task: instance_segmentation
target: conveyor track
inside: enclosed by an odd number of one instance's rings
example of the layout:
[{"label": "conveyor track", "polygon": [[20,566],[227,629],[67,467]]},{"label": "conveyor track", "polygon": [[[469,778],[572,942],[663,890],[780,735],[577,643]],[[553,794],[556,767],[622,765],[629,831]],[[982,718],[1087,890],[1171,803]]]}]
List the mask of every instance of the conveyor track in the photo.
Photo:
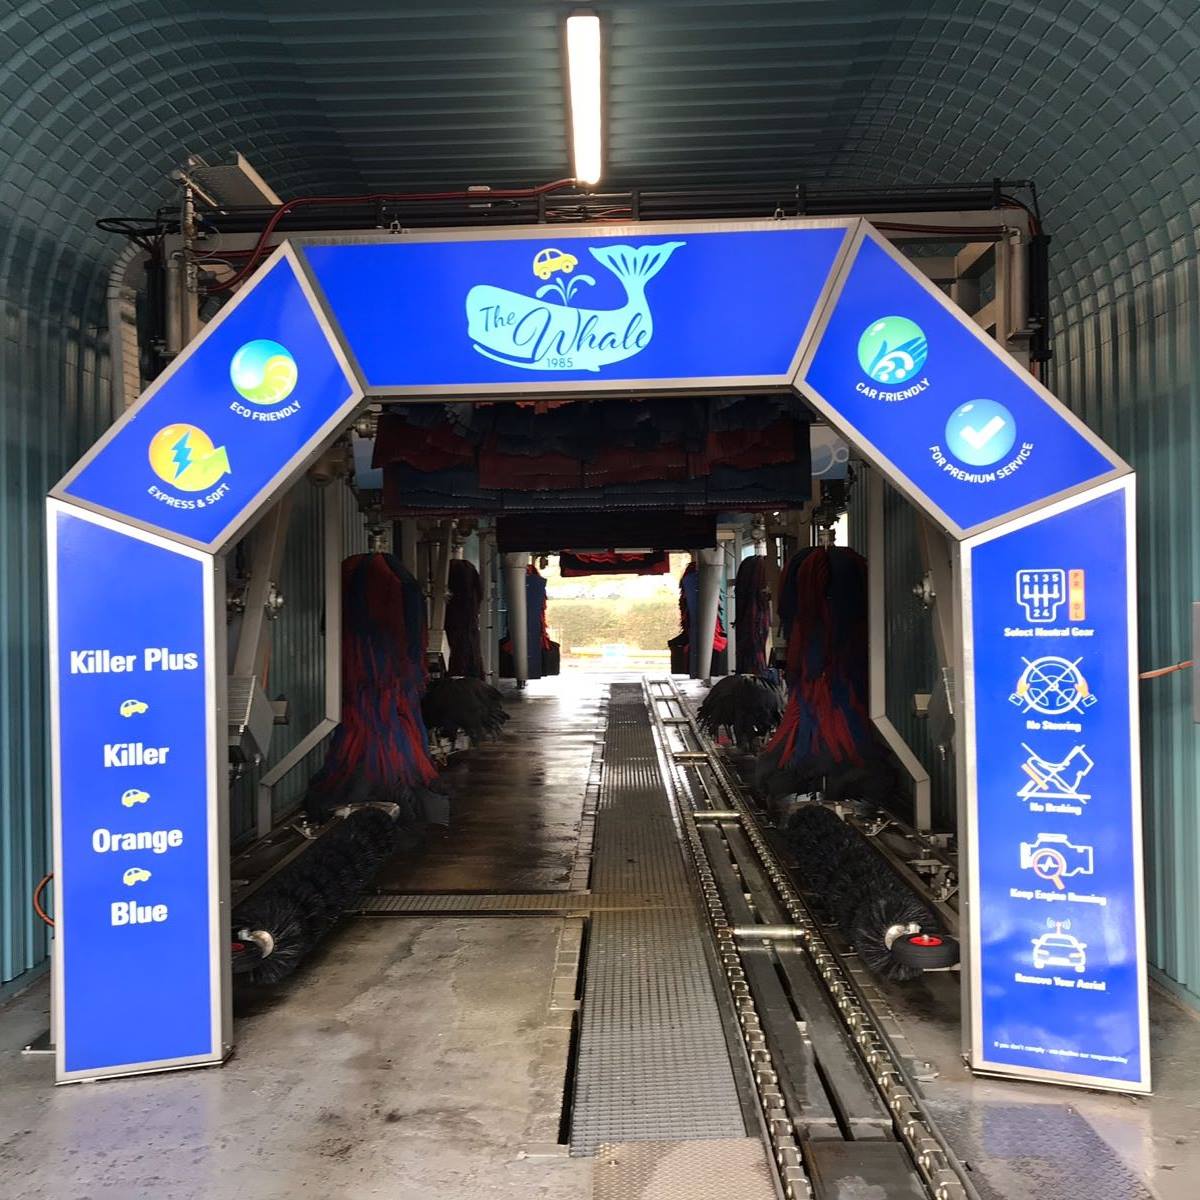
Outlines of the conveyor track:
[{"label": "conveyor track", "polygon": [[642,688],[658,742],[662,773],[698,874],[709,920],[754,1076],[765,1132],[785,1195],[830,1200],[866,1194],[881,1200],[976,1200],[976,1194],[959,1163],[935,1127],[904,1062],[778,860],[741,793],[670,679],[647,679]]}]

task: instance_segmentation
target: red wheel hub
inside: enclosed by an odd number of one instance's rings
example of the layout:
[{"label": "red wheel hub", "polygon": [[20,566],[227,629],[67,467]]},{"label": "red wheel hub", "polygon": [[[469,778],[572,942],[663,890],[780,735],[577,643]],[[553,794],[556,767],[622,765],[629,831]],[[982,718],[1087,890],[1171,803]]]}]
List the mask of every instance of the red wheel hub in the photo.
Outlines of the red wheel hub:
[{"label": "red wheel hub", "polygon": [[922,947],[933,947],[940,946],[944,943],[941,938],[935,935],[918,934],[908,937],[909,944]]}]

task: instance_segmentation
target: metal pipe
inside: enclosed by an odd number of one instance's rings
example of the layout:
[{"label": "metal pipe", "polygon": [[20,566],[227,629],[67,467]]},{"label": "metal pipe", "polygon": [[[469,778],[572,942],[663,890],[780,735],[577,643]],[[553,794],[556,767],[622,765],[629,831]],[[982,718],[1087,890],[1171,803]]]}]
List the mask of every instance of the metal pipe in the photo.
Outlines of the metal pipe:
[{"label": "metal pipe", "polygon": [[123,410],[130,407],[141,392],[139,354],[135,305],[137,292],[130,284],[130,276],[134,267],[138,265],[143,251],[135,244],[130,244],[120,252],[109,273],[106,300],[108,322],[112,395]]},{"label": "metal pipe", "polygon": [[735,938],[755,940],[802,940],[805,936],[805,931],[801,926],[769,925],[734,926],[732,931]]},{"label": "metal pipe", "polygon": [[1009,317],[1008,325],[1010,338],[1029,336],[1032,331],[1029,326],[1027,259],[1027,246],[1019,229],[1011,229],[1005,242],[1008,264],[1007,278]]}]

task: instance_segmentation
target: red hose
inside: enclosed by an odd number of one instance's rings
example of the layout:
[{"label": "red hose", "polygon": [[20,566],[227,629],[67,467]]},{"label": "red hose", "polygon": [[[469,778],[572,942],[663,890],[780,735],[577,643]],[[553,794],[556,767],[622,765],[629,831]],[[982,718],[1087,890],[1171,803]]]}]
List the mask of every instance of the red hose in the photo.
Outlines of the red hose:
[{"label": "red hose", "polygon": [[1139,679],[1146,680],[1160,677],[1181,671],[1192,668],[1194,664],[1193,660],[1186,660],[1173,665],[1143,672],[1138,675]]},{"label": "red hose", "polygon": [[32,903],[37,916],[50,928],[55,928],[55,921],[45,913],[40,902],[41,895],[45,887],[53,877],[53,873],[48,873],[40,880],[33,893]]},{"label": "red hose", "polygon": [[411,201],[416,202],[467,199],[483,202],[498,200],[535,198],[576,184],[575,179],[561,179],[530,188],[418,193],[377,193],[353,196],[303,196],[283,203],[276,209],[264,228],[245,266],[231,278],[208,289],[210,294],[224,292],[241,284],[254,270],[270,237],[284,216],[296,209],[304,206],[370,204],[394,201]]}]

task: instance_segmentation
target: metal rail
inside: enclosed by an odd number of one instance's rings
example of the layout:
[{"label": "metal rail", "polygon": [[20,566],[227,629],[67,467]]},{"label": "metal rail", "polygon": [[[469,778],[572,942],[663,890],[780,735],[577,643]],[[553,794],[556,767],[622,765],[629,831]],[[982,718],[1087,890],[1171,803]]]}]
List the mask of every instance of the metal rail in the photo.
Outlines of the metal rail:
[{"label": "metal rail", "polygon": [[695,721],[671,679],[645,679],[643,687],[663,762],[663,772],[699,877],[704,899],[753,1067],[767,1134],[786,1196],[818,1199],[839,1194],[838,1175],[853,1174],[877,1184],[880,1197],[923,1196],[939,1200],[978,1200],[978,1195],[925,1108],[917,1086],[852,976],[843,966],[768,843],[734,781]]}]

